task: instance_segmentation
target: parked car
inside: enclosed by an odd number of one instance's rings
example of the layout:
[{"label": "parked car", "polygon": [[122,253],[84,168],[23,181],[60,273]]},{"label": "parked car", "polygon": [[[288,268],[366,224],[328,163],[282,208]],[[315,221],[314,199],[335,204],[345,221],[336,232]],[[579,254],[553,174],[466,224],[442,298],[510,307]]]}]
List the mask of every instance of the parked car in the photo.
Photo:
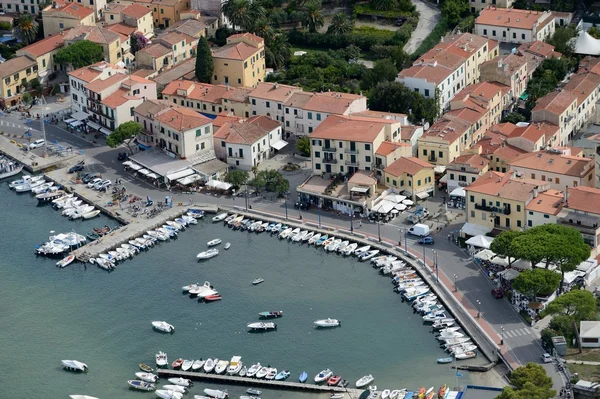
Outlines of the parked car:
[{"label": "parked car", "polygon": [[84,168],[84,161],[81,161],[70,168],[69,167],[68,173],[74,173],[80,171],[82,171]]},{"label": "parked car", "polygon": [[44,146],[45,142],[45,140],[43,139],[39,139],[29,144],[29,148],[32,149],[38,148]]},{"label": "parked car", "polygon": [[100,190],[105,189],[111,184],[111,181],[109,180],[101,180],[95,184],[93,188],[96,190]]},{"label": "parked car", "polygon": [[434,239],[431,237],[427,236],[419,239],[418,242],[420,244],[426,245],[430,245],[434,244]]},{"label": "parked car", "polygon": [[503,298],[504,294],[503,290],[499,288],[494,288],[496,289],[492,289],[491,294],[492,294],[494,298],[499,299]]},{"label": "parked car", "polygon": [[88,188],[94,188],[96,184],[97,184],[103,181],[103,179],[99,178],[95,178],[91,180],[90,180],[87,185]]},{"label": "parked car", "polygon": [[542,356],[542,361],[545,363],[552,363],[553,361],[553,359],[551,355],[547,353],[544,353]]},{"label": "parked car", "polygon": [[118,160],[120,161],[124,161],[128,159],[128,154],[126,152],[120,153],[119,151],[118,156]]},{"label": "parked car", "polygon": [[97,178],[99,178],[102,176],[98,173],[92,172],[88,173],[86,173],[82,178],[83,183],[87,184],[88,183],[93,180]]}]

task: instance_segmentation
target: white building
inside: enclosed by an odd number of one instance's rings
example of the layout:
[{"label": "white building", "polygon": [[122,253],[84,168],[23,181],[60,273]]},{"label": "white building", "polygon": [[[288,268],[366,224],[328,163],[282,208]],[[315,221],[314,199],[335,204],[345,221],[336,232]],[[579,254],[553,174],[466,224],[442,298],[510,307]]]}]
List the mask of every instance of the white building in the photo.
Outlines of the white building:
[{"label": "white building", "polygon": [[155,140],[156,146],[178,158],[189,158],[201,153],[210,153],[214,158],[213,135],[213,129],[212,120],[190,109],[183,107],[174,106],[160,111],[154,115],[154,124]]},{"label": "white building", "polygon": [[116,74],[126,74],[128,70],[103,61],[69,72],[69,80],[71,96],[72,97],[71,108],[73,113],[80,111],[87,112],[88,108],[87,91],[85,85],[99,79],[104,80]]},{"label": "white building", "polygon": [[596,113],[596,102],[598,101],[600,90],[600,75],[593,73],[579,73],[572,76],[567,84],[563,88],[563,90],[570,91],[577,99],[577,110],[575,128],[575,132],[576,132],[585,127],[587,124],[595,121]]},{"label": "white building", "polygon": [[563,192],[550,189],[542,193],[535,191],[533,198],[526,206],[526,228],[529,228],[545,224],[556,224],[558,220],[558,216],[562,209],[562,205],[564,200],[564,196]]},{"label": "white building", "polygon": [[522,43],[533,42],[537,40],[542,41],[552,36],[555,31],[555,19],[551,11],[547,11],[543,12],[537,11],[514,9],[507,9],[491,7],[482,10],[475,22],[475,34],[501,42],[512,43]]},{"label": "white building", "polygon": [[284,103],[290,98],[293,93],[302,91],[302,89],[298,87],[266,82],[261,82],[250,92],[249,97],[251,103],[252,115],[263,115],[283,123],[284,119]]},{"label": "white building", "polygon": [[288,144],[282,138],[282,127],[280,123],[265,116],[256,116],[248,119],[237,122],[226,122],[214,135],[214,141],[215,153],[219,159],[226,161],[229,166],[245,170],[251,170],[253,166],[257,166],[260,162],[269,158],[278,150]]},{"label": "white building", "polygon": [[323,121],[330,115],[348,115],[367,110],[367,99],[365,96],[346,93],[334,92],[315,93],[305,92],[294,92],[285,102],[285,131],[290,134],[301,136],[310,134]]}]

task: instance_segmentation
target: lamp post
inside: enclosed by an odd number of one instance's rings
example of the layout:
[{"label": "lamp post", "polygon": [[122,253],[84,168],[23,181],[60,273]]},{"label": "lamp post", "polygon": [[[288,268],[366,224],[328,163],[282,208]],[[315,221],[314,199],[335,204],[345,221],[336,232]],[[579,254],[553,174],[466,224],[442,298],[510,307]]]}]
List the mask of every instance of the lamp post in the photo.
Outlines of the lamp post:
[{"label": "lamp post", "polygon": [[353,233],[353,218],[354,210],[355,209],[351,208],[350,213],[350,231],[352,235]]},{"label": "lamp post", "polygon": [[381,242],[380,226],[381,223],[379,221],[375,222],[377,223],[378,231],[378,241]]},{"label": "lamp post", "polygon": [[425,245],[426,244],[422,244],[423,250],[423,263],[425,267],[427,266],[426,263]]},{"label": "lamp post", "polygon": [[455,274],[453,275],[454,279],[454,291],[457,292],[457,275]]},{"label": "lamp post", "polygon": [[399,228],[398,230],[399,234],[399,244],[397,245],[402,246],[402,236],[401,231],[403,230]]},{"label": "lamp post", "polygon": [[245,184],[245,196],[244,194],[245,200],[245,210],[248,211],[248,193],[247,184]]},{"label": "lamp post", "polygon": [[432,251],[434,255],[435,263],[436,281],[439,282],[438,262],[438,254],[436,250],[432,250]]},{"label": "lamp post", "polygon": [[477,305],[477,316],[475,317],[480,318],[481,312],[481,302],[478,300],[476,301]]},{"label": "lamp post", "polygon": [[503,345],[504,343],[504,332],[505,330],[503,326],[500,327],[501,331],[501,338],[500,345]]},{"label": "lamp post", "polygon": [[288,203],[287,205],[288,199],[286,194],[285,199],[285,220],[288,220]]}]

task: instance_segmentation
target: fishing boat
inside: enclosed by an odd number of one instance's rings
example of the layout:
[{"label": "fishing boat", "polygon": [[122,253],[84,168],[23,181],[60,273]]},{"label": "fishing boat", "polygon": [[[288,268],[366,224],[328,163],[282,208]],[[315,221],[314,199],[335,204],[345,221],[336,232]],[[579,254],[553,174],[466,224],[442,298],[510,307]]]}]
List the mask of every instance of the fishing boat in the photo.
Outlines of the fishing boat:
[{"label": "fishing boat", "polygon": [[222,213],[217,215],[212,218],[212,222],[219,222],[224,220],[228,215],[227,213]]},{"label": "fishing boat", "polygon": [[156,390],[155,393],[159,398],[164,399],[181,399],[183,398],[183,394],[181,393],[169,390]]},{"label": "fishing boat", "polygon": [[265,377],[266,380],[274,380],[275,376],[279,373],[278,372],[277,368],[270,368],[266,376]]},{"label": "fishing boat", "polygon": [[228,397],[228,393],[227,390],[221,391],[222,390],[210,389],[206,388],[208,389],[204,389],[204,393],[210,397],[213,398],[220,399],[224,399]]},{"label": "fishing boat", "polygon": [[254,280],[253,280],[252,284],[255,285],[261,284],[261,283],[265,281],[263,278],[258,278]]},{"label": "fishing boat", "polygon": [[275,376],[275,380],[278,381],[286,380],[290,375],[290,371],[289,370],[285,370],[280,372]]},{"label": "fishing boat", "polygon": [[75,259],[75,256],[73,255],[69,255],[56,263],[57,266],[61,268],[63,268],[67,266],[72,263]]},{"label": "fishing boat", "polygon": [[324,246],[322,247],[326,249],[330,244],[331,244],[335,241],[335,237],[328,237],[326,240],[319,244],[318,242],[317,245],[318,246]]},{"label": "fishing boat", "polygon": [[139,368],[143,371],[148,373],[152,373],[154,370],[153,368],[143,363],[139,363],[141,364],[138,364]]},{"label": "fishing boat", "polygon": [[299,378],[299,382],[301,383],[305,383],[307,381],[308,377],[308,373],[305,371],[304,371],[300,374]]},{"label": "fishing boat", "polygon": [[223,241],[219,238],[217,238],[212,240],[207,243],[207,247],[208,245],[209,247],[218,245]]},{"label": "fishing boat", "polygon": [[366,386],[370,384],[374,381],[374,377],[370,374],[360,378],[360,379],[356,381],[356,386],[357,388],[361,388]]},{"label": "fishing boat", "polygon": [[447,364],[452,362],[453,360],[453,358],[451,357],[447,357],[443,358],[439,358],[437,359],[437,363],[442,364]]},{"label": "fishing boat", "polygon": [[341,326],[341,321],[340,321],[336,319],[326,318],[328,319],[323,319],[315,321],[314,324],[316,328],[332,328],[336,327]]},{"label": "fishing boat", "polygon": [[151,323],[154,329],[162,332],[173,333],[175,329],[174,326],[164,321],[154,321]]},{"label": "fishing boat", "polygon": [[9,183],[9,188],[14,188],[16,187],[27,183],[39,181],[44,179],[44,175],[32,176],[28,175],[24,175],[21,179],[13,181]]},{"label": "fishing boat", "polygon": [[199,360],[195,360],[192,365],[192,370],[195,371],[200,370],[203,366],[205,362],[201,359],[197,359]]},{"label": "fishing boat", "polygon": [[243,366],[240,356],[234,356],[229,363],[229,367],[227,369],[227,374],[231,375],[235,375],[239,374]]},{"label": "fishing boat", "polygon": [[282,224],[281,223],[277,223],[271,230],[271,234],[273,234],[278,233],[281,229],[282,228]]},{"label": "fishing boat", "polygon": [[254,377],[261,368],[261,364],[259,363],[252,365],[247,371],[246,376],[249,377]]},{"label": "fishing boat", "polygon": [[61,360],[61,363],[64,369],[71,371],[86,372],[88,371],[88,368],[87,364],[80,362],[76,360]]},{"label": "fishing boat", "polygon": [[214,257],[218,255],[219,253],[218,249],[211,248],[209,250],[201,252],[197,254],[197,259],[200,260],[206,260]]},{"label": "fishing boat", "polygon": [[151,391],[155,390],[155,385],[151,383],[143,381],[137,380],[128,380],[127,382],[130,387],[137,390],[147,391]]},{"label": "fishing boat", "polygon": [[292,232],[285,238],[291,239],[295,236],[299,234],[301,230],[299,229],[301,228],[296,228],[292,230]]},{"label": "fishing boat", "polygon": [[229,365],[229,361],[225,360],[219,360],[216,365],[214,370],[216,374],[223,374],[227,369]]},{"label": "fishing boat", "polygon": [[460,352],[455,354],[456,359],[459,360],[464,360],[474,358],[477,356],[477,353],[473,351],[468,351],[464,352]]},{"label": "fishing boat", "polygon": [[186,387],[193,385],[192,381],[191,380],[180,377],[176,377],[178,378],[169,378],[168,381],[172,384],[181,386]]},{"label": "fishing boat", "polygon": [[275,323],[269,322],[256,322],[254,323],[250,323],[246,326],[251,330],[265,330],[263,331],[273,330],[277,329],[277,325]]},{"label": "fishing boat", "polygon": [[159,353],[155,355],[155,361],[157,366],[159,367],[163,367],[167,366],[168,363],[167,354],[161,351]]},{"label": "fishing boat", "polygon": [[193,361],[191,360],[189,360],[185,359],[181,367],[181,370],[184,371],[189,371],[193,364]]},{"label": "fishing boat", "polygon": [[283,316],[283,312],[281,311],[269,311],[271,312],[266,311],[264,312],[260,312],[259,315],[260,318],[278,318]]},{"label": "fishing boat", "polygon": [[343,253],[343,250],[351,243],[347,240],[343,241],[342,241],[338,247],[337,246],[336,250],[338,253]]},{"label": "fishing boat", "polygon": [[321,383],[329,379],[333,374],[333,372],[329,369],[325,369],[318,373],[314,378],[314,382],[317,383]]},{"label": "fishing boat", "polygon": [[0,165],[0,180],[16,175],[22,172],[24,166],[21,164],[17,163],[13,161],[9,161]]},{"label": "fishing boat", "polygon": [[43,203],[52,201],[63,196],[66,193],[62,190],[54,190],[52,191],[47,191],[47,192],[36,195],[36,199],[40,202]]},{"label": "fishing boat", "polygon": [[159,378],[158,376],[152,373],[140,372],[136,372],[135,374],[137,378],[143,381],[152,383],[156,382]]},{"label": "fishing boat", "polygon": [[286,228],[286,229],[281,231],[278,236],[280,239],[284,239],[288,238],[291,233],[292,233],[293,229],[291,228]]},{"label": "fishing boat", "polygon": [[224,245],[224,249],[227,250],[231,247],[231,243],[229,242],[228,242]]},{"label": "fishing boat", "polygon": [[213,371],[217,361],[219,360],[217,359],[208,358],[205,363],[203,367],[204,371],[207,373],[209,373]]}]

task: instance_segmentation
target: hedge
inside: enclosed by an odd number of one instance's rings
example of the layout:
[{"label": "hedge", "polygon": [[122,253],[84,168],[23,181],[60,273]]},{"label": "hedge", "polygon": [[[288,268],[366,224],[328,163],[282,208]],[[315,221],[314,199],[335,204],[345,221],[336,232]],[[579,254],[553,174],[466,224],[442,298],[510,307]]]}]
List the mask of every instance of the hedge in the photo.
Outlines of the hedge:
[{"label": "hedge", "polygon": [[395,19],[403,17],[408,18],[414,16],[415,12],[418,16],[418,11],[411,11],[393,10],[387,11],[381,10],[377,10],[373,8],[368,4],[361,4],[359,5],[355,5],[353,9],[353,13],[355,16],[364,15],[374,15],[384,17],[384,18]]},{"label": "hedge", "polygon": [[437,24],[431,32],[422,42],[412,55],[412,58],[415,60],[438,44],[443,36],[450,30],[449,24],[445,17],[441,17]]}]

